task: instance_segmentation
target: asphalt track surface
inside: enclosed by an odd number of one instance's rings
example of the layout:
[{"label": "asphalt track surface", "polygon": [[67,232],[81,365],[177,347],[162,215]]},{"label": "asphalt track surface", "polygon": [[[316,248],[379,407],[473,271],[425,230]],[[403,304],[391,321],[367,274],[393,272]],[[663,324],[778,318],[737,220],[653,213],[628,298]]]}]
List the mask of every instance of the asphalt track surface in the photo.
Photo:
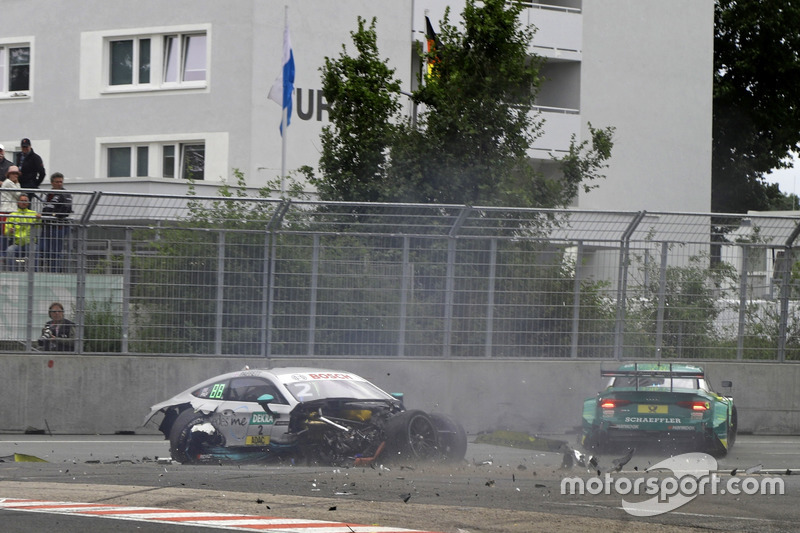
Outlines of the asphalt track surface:
[{"label": "asphalt track surface", "polygon": [[[654,516],[634,516],[623,508],[622,499],[644,501],[644,496],[622,496],[613,489],[607,492],[562,493],[565,477],[589,483],[594,480],[654,478],[662,482],[671,472],[646,472],[647,468],[686,450],[636,449],[629,462],[617,469],[612,461],[625,455],[624,449],[598,457],[597,466],[564,465],[564,453],[474,443],[471,436],[465,463],[457,465],[404,465],[349,468],[296,466],[289,463],[189,466],[168,461],[168,444],[160,437],[138,435],[120,436],[0,435],[0,530],[9,533],[54,530],[62,532],[209,532],[222,530],[333,533],[375,533],[407,530],[452,533],[527,533],[539,531],[647,531],[651,532],[726,531],[800,531],[800,436],[741,436],[729,456],[719,459],[715,472],[722,488],[732,481],[754,488],[767,480],[781,483],[783,494],[717,493],[691,496],[686,504]],[[185,519],[209,516],[211,526]],[[48,462],[14,462],[14,453],[18,459],[39,458]],[[554,436],[572,442],[574,436]]]}]

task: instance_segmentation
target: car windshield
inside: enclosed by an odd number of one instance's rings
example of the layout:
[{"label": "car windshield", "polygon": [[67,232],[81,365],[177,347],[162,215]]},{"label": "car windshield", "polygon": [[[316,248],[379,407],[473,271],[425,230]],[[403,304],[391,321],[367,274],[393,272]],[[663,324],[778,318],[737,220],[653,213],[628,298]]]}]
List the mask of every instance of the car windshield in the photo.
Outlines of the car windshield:
[{"label": "car windshield", "polygon": [[673,388],[698,389],[697,379],[691,378],[669,378],[646,376],[631,376],[629,377],[620,377],[614,378],[611,386],[619,388],[637,388],[637,378],[638,380],[638,388],[641,389],[645,388],[650,389],[669,389]]},{"label": "car windshield", "polygon": [[327,380],[312,380],[287,383],[287,388],[297,401],[302,402],[328,398],[350,398],[364,400],[376,399],[385,400],[393,398],[369,382],[352,380]]}]

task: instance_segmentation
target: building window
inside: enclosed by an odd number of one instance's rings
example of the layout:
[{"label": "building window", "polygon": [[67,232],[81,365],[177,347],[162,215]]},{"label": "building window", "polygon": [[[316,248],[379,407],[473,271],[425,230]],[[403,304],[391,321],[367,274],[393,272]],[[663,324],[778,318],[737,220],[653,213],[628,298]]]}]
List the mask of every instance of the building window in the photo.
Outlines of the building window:
[{"label": "building window", "polygon": [[162,165],[163,171],[163,177],[198,180],[204,180],[205,158],[205,145],[201,143],[180,143],[180,144],[163,145],[163,161]]},{"label": "building window", "polygon": [[[153,177],[204,180],[205,168],[205,143],[196,141],[183,143],[152,143],[145,145],[106,146],[107,172],[107,178]],[[156,169],[161,168],[160,176]],[[150,159],[155,156],[155,160]]]},{"label": "building window", "polygon": [[180,83],[206,80],[206,37],[203,33],[193,35],[170,35],[164,37],[164,62],[165,66],[164,77],[164,83]]},{"label": "building window", "polygon": [[31,59],[30,50],[30,46],[26,44],[20,44],[18,45],[4,45],[0,46],[0,96],[27,96],[30,89],[30,65]]},{"label": "building window", "polygon": [[207,37],[205,32],[158,35],[151,34],[136,36],[107,38],[108,73],[108,88],[116,90],[170,89],[181,88],[205,88],[207,76]]},{"label": "building window", "polygon": [[110,41],[110,53],[109,84],[113,86],[120,85],[145,85],[150,83],[150,38],[130,39]]},{"label": "building window", "polygon": [[132,175],[131,168],[131,147],[114,147],[108,149],[108,177],[129,177]]}]

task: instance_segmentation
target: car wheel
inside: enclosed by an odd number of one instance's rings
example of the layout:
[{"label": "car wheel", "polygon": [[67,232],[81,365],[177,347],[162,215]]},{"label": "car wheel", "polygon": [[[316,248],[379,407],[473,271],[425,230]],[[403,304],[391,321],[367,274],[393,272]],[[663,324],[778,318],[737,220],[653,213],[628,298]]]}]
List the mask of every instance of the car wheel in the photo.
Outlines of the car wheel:
[{"label": "car wheel", "polygon": [[436,427],[430,416],[420,410],[411,410],[399,414],[388,421],[386,428],[386,455],[389,459],[426,460],[435,459],[439,454],[439,445]]},{"label": "car wheel", "polygon": [[192,431],[193,427],[208,422],[207,417],[201,413],[188,408],[179,415],[172,426],[170,433],[170,451],[172,459],[183,464],[196,464],[202,462],[200,458],[204,450],[205,444],[210,444],[209,440],[212,436],[205,432],[196,431]]},{"label": "car wheel", "polygon": [[732,408],[731,418],[728,429],[728,451],[734,446],[736,440],[738,429],[738,417],[737,410],[734,405]]},{"label": "car wheel", "polygon": [[429,414],[430,417],[434,423],[437,429],[440,449],[442,451],[444,460],[448,462],[458,462],[463,460],[466,454],[467,448],[467,437],[466,432],[462,425],[446,415],[438,414]]}]

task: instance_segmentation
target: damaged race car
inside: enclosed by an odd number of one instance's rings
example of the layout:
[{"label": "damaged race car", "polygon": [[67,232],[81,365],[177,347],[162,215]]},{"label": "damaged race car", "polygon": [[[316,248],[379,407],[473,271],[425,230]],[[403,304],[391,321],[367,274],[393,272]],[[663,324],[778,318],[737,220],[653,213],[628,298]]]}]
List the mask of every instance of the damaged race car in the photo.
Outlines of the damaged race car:
[{"label": "damaged race car", "polygon": [[143,424],[157,421],[159,429],[170,442],[172,460],[187,464],[229,461],[262,461],[274,458],[287,458],[308,462],[347,466],[365,465],[377,461],[462,461],[466,453],[467,439],[465,429],[449,416],[404,408],[401,394],[388,394],[359,375],[342,371],[295,367],[291,368],[248,369],[216,376],[152,407]]},{"label": "damaged race car", "polygon": [[[720,395],[713,391],[702,368],[694,365],[667,363],[629,363],[621,365],[617,370],[601,370],[601,376],[611,378],[605,390],[584,401],[580,444],[587,449],[596,449],[615,444],[629,446],[633,441],[658,442],[662,440],[687,443],[698,451],[704,451],[722,457],[733,447],[737,433],[737,412],[732,397]],[[722,381],[723,387],[731,387],[730,381]]]}]

